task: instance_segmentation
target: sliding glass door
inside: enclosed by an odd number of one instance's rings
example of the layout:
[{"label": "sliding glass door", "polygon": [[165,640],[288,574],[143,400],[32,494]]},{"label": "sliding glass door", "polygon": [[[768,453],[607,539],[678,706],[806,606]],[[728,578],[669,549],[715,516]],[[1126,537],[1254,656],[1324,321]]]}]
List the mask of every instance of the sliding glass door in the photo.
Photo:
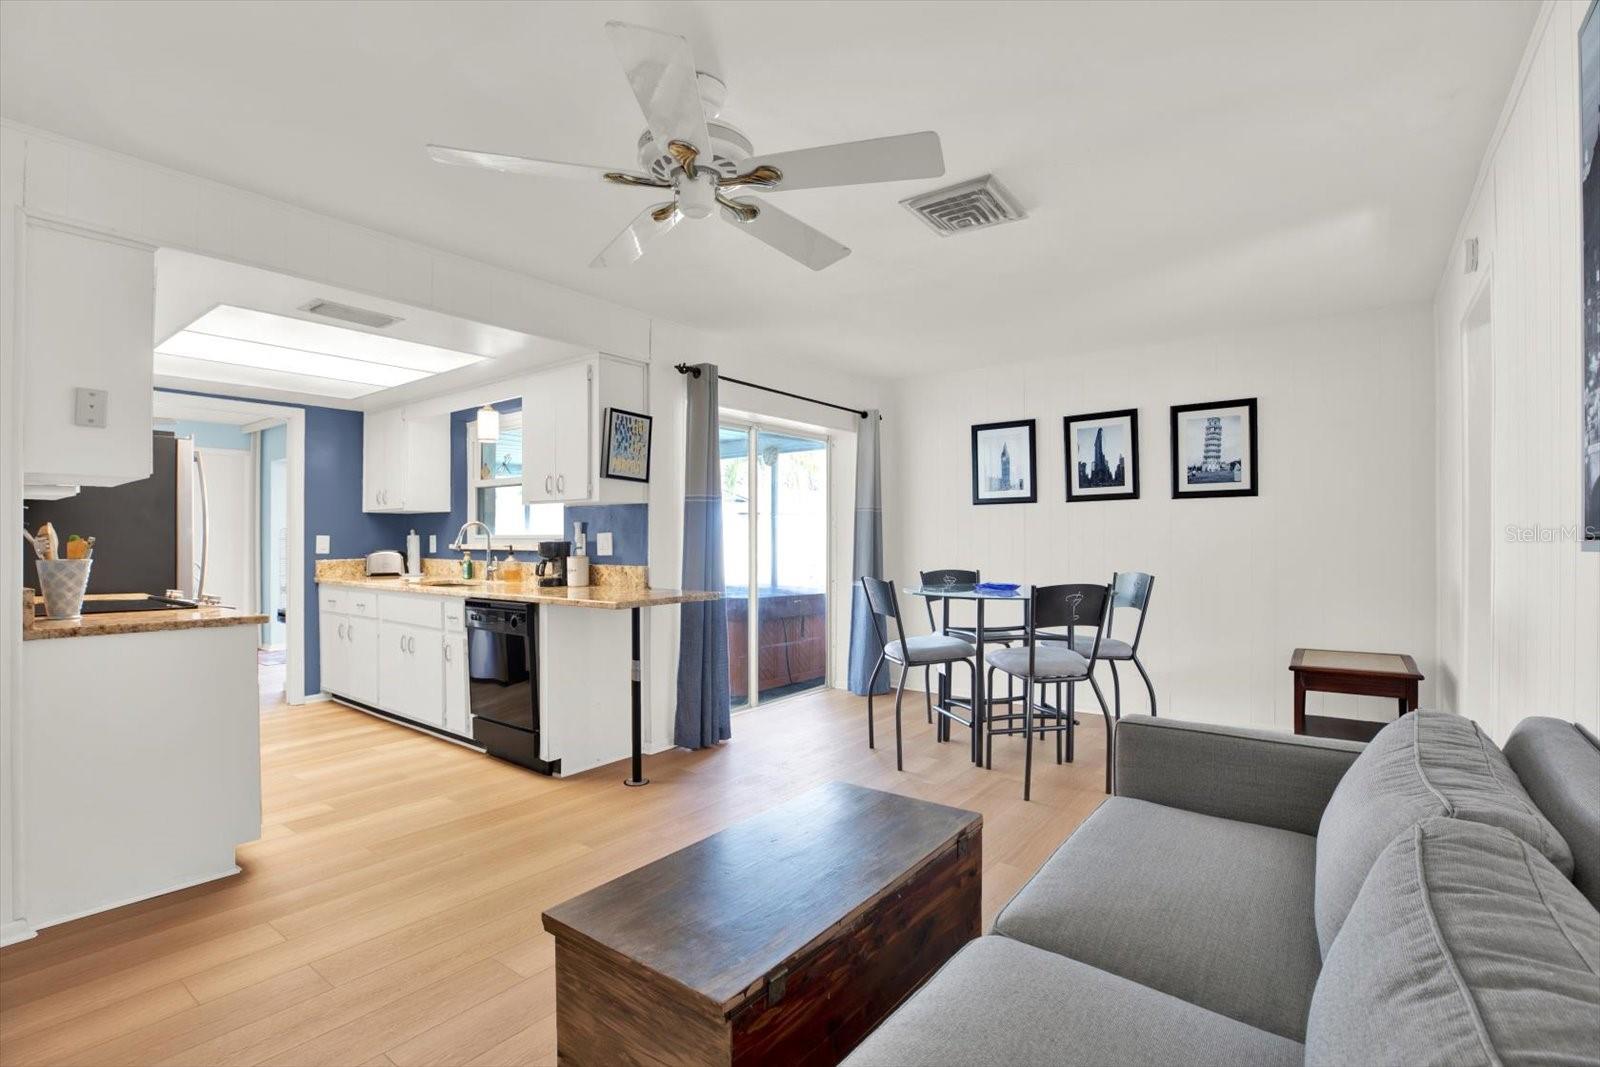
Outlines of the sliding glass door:
[{"label": "sliding glass door", "polygon": [[727,422],[720,427],[725,585],[728,610],[730,690],[735,708],[826,685],[828,653],[828,602],[830,524],[828,482],[828,443],[825,438],[758,424]]}]

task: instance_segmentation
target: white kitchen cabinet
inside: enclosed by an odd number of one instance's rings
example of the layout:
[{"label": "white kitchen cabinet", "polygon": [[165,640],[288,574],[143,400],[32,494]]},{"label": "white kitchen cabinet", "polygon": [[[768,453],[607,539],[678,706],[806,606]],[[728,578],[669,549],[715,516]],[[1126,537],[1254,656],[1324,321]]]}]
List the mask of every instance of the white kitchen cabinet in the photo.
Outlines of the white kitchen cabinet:
[{"label": "white kitchen cabinet", "polygon": [[599,467],[595,450],[597,421],[594,382],[596,361],[588,360],[555,367],[531,376],[523,393],[523,485],[525,503],[568,502],[591,500]]},{"label": "white kitchen cabinet", "polygon": [[468,702],[467,639],[464,633],[447,633],[443,634],[443,730],[466,738],[471,736]]},{"label": "white kitchen cabinet", "polygon": [[364,414],[363,447],[363,510],[367,512],[402,513],[437,513],[450,511],[450,466],[451,448],[448,416],[408,415],[404,408]]},{"label": "white kitchen cabinet", "polygon": [[345,644],[347,659],[343,667],[344,695],[363,703],[376,705],[379,698],[378,655],[379,624],[376,619],[351,616],[345,619]]},{"label": "white kitchen cabinet", "polygon": [[382,620],[378,632],[378,706],[399,716],[431,726],[442,727],[444,722],[443,695],[443,657],[440,631],[406,624]]},{"label": "white kitchen cabinet", "polygon": [[[24,230],[20,295],[20,365],[22,370],[23,470],[27,484],[113,486],[150,477],[152,412],[155,250],[150,246],[69,225],[29,218]],[[104,394],[101,425],[77,425],[77,390],[96,390]]]},{"label": "white kitchen cabinet", "polygon": [[320,676],[320,688],[327,693],[348,693],[345,681],[345,669],[349,659],[346,632],[347,621],[343,615],[337,614],[325,606],[320,610],[319,623]]}]

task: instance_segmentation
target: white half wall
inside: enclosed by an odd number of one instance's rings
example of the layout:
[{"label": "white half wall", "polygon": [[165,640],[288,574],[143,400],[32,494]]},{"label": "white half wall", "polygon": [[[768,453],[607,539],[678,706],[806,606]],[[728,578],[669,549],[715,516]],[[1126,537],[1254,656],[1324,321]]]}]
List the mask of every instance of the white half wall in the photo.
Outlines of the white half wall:
[{"label": "white half wall", "polygon": [[[1548,5],[1537,24],[1496,136],[1489,145],[1472,200],[1436,294],[1438,449],[1438,650],[1442,704],[1472,717],[1502,743],[1518,721],[1529,715],[1554,715],[1600,730],[1600,553],[1584,553],[1573,533],[1583,520],[1580,501],[1582,329],[1581,224],[1577,37],[1588,0],[1560,0]],[[1466,418],[1471,390],[1463,387],[1464,337],[1472,315],[1487,311],[1487,423]],[[1487,514],[1464,533],[1468,505],[1464,490],[1470,440],[1481,446],[1487,434]],[[1487,605],[1486,648],[1469,653],[1467,643],[1475,605]],[[1480,538],[1487,558],[1468,580],[1467,534]],[[1461,248],[1468,238],[1479,242],[1479,269],[1465,274]]]},{"label": "white half wall", "polygon": [[[1426,304],[1378,312],[1300,322],[1138,348],[1048,356],[908,382],[900,388],[886,432],[890,570],[898,585],[910,585],[921,568],[978,567],[986,579],[1027,583],[1107,581],[1116,570],[1142,570],[1157,576],[1141,657],[1152,672],[1162,715],[1285,730],[1293,728],[1290,656],[1296,646],[1411,653],[1427,676],[1421,700],[1430,703],[1434,645],[1432,324]],[[1170,496],[1169,405],[1237,398],[1259,398],[1261,494],[1256,498],[1175,500]],[[1140,409],[1140,500],[1066,503],[1063,416],[1131,407]],[[1039,503],[974,506],[970,490],[970,425],[1023,418],[1037,419]],[[1308,712],[1386,719],[1395,711],[1388,701],[1312,694]],[[1123,710],[1146,712],[1146,692],[1131,673]],[[927,630],[921,606],[902,603],[908,624]]]}]

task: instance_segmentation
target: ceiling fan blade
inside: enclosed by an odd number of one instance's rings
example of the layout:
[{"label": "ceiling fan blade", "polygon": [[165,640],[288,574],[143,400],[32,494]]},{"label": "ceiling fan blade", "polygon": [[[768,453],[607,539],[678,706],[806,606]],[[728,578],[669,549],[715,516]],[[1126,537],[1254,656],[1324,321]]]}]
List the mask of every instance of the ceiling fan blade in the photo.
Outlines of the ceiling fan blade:
[{"label": "ceiling fan blade", "polygon": [[764,155],[748,160],[743,168],[748,172],[762,166],[774,168],[782,175],[771,188],[778,191],[940,177],[945,171],[940,138],[936,132],[926,131]]},{"label": "ceiling fan blade", "polygon": [[747,221],[741,219],[738,213],[724,205],[721,212],[723,218],[731,224],[815,271],[820,271],[850,254],[850,249],[805,223],[751,196],[729,202],[744,208],[756,208],[757,214]]},{"label": "ceiling fan blade", "polygon": [[653,137],[659,154],[671,155],[670,144],[676,140],[709,155],[710,149],[694,59],[688,43],[683,37],[620,21],[606,23],[606,29]]},{"label": "ceiling fan blade", "polygon": [[642,174],[586,165],[536,159],[511,155],[484,152],[430,144],[425,147],[429,155],[436,162],[453,165],[479,167],[506,173],[595,182],[607,179],[619,184],[646,185],[664,188],[668,185]]},{"label": "ceiling fan blade", "polygon": [[615,267],[626,266],[636,261],[644,254],[649,243],[675,228],[685,218],[672,201],[646,208],[591,261],[591,268]]}]

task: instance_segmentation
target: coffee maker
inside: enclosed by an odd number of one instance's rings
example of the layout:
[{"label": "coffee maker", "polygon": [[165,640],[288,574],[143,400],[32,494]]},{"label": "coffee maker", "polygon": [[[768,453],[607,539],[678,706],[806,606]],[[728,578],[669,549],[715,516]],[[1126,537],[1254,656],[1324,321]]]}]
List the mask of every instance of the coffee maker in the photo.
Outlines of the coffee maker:
[{"label": "coffee maker", "polygon": [[571,541],[540,541],[537,547],[540,558],[535,567],[535,573],[538,579],[538,585],[542,587],[565,587],[567,583],[567,558],[571,553]]}]

